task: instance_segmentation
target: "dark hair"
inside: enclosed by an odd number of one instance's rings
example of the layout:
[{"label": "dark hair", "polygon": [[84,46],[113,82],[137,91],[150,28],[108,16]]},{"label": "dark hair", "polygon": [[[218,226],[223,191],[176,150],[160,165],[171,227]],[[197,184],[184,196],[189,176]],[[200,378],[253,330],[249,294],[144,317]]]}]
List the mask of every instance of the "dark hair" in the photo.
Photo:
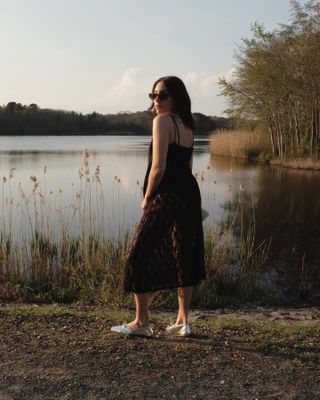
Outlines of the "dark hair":
[{"label": "dark hair", "polygon": [[[194,128],[194,122],[191,111],[191,101],[187,91],[185,85],[181,79],[177,77],[173,76],[166,76],[158,79],[154,84],[152,90],[152,94],[154,91],[156,86],[159,82],[163,81],[167,89],[171,95],[173,100],[174,106],[174,112],[179,115],[183,122],[187,126],[193,130]],[[153,102],[149,109],[153,111],[153,116],[157,115],[155,114]]]}]

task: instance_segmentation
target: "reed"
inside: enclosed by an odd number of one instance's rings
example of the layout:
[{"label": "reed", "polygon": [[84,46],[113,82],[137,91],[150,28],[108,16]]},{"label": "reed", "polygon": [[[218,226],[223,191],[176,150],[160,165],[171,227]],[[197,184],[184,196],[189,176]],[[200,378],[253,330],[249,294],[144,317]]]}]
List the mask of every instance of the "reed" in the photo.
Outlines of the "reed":
[{"label": "reed", "polygon": [[252,213],[250,221],[245,221],[245,216],[243,203],[244,187],[241,185],[239,190],[238,201],[235,209],[226,223],[221,224],[214,230],[207,230],[205,236],[205,255],[206,261],[207,279],[196,288],[195,294],[195,298],[198,305],[204,307],[214,307],[229,304],[235,304],[250,301],[268,301],[268,296],[260,286],[259,279],[268,260],[268,254],[271,241],[263,241],[257,244],[255,233],[256,227],[255,220],[254,203],[252,200]]},{"label": "reed", "polygon": [[[79,184],[74,190],[74,202],[68,205],[64,203],[61,188],[55,194],[47,190],[45,166],[42,178],[31,176],[30,180],[32,187],[28,195],[19,184],[20,199],[16,205],[13,199],[12,188],[13,171],[2,181],[2,189],[0,247],[0,296],[1,300],[35,302],[78,302],[94,304],[105,304],[111,307],[133,306],[132,296],[124,293],[122,287],[126,255],[135,227],[114,236],[105,236],[105,198],[102,186],[99,166],[92,172],[89,166],[89,152],[85,150],[83,156],[83,164],[79,171]],[[243,188],[240,188],[238,205],[229,223],[220,225],[214,229],[207,229],[205,233],[205,257],[207,273],[207,279],[195,288],[194,305],[201,307],[208,307],[256,299],[260,291],[257,278],[267,259],[268,247],[265,243],[256,244],[255,239],[255,223],[249,224],[249,229],[244,228],[245,224],[242,203]],[[152,298],[151,306],[176,306],[176,291],[163,291],[155,294]],[[12,229],[19,222],[19,239],[14,241]],[[235,244],[235,231],[240,228],[240,240]],[[119,190],[115,189],[113,196],[118,202]],[[121,184],[120,178],[115,177],[115,185]],[[205,180],[203,172],[200,184],[204,184]]]},{"label": "reed", "polygon": [[283,159],[277,158],[271,159],[270,162],[271,165],[280,166],[285,168],[302,170],[319,171],[320,169],[320,160],[315,158],[316,157],[300,157],[298,158],[281,158]]},{"label": "reed", "polygon": [[251,159],[264,158],[268,158],[268,154],[271,154],[271,148],[267,136],[261,132],[257,131],[235,130],[236,131],[218,130],[211,133],[210,150],[211,154],[225,157],[229,157],[249,160]]}]

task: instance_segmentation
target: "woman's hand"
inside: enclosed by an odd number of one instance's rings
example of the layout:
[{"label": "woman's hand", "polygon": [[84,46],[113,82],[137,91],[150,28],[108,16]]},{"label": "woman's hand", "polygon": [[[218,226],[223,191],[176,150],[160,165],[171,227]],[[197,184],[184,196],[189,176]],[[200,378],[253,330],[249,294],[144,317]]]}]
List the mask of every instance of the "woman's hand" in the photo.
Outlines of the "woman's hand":
[{"label": "woman's hand", "polygon": [[147,206],[148,202],[149,201],[145,198],[144,198],[140,206],[142,210],[145,210]]}]

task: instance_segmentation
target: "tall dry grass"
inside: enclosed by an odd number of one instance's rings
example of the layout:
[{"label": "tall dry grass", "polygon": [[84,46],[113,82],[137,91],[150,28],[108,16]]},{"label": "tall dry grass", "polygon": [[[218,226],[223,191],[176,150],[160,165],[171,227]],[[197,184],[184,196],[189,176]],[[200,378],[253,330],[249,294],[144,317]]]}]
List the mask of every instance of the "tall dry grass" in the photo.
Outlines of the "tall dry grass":
[{"label": "tall dry grass", "polygon": [[115,258],[118,265],[121,261],[122,247],[126,246],[127,234],[123,236],[120,242],[117,236],[105,238],[105,222],[104,209],[105,198],[101,183],[99,165],[92,172],[89,167],[89,154],[86,149],[83,154],[83,164],[79,170],[78,187],[74,187],[74,198],[71,204],[64,203],[62,188],[55,195],[52,191],[46,192],[46,166],[42,177],[30,176],[32,187],[30,193],[25,192],[20,183],[18,187],[20,197],[16,203],[12,193],[12,183],[13,173],[11,169],[8,178],[4,177],[2,183],[2,191],[0,223],[0,297],[5,298],[44,300],[64,300],[85,298],[92,301],[96,296],[96,289],[104,291],[104,270],[108,271],[108,280],[113,281],[110,277],[115,269]]},{"label": "tall dry grass", "polygon": [[283,159],[277,158],[270,160],[270,165],[280,166],[285,168],[302,170],[319,171],[320,169],[320,160],[310,157],[300,157],[298,158],[287,158]]},{"label": "tall dry grass", "polygon": [[271,149],[268,137],[263,133],[259,131],[254,131],[238,130],[234,131],[222,130],[218,130],[211,133],[210,150],[211,154],[226,157],[245,159],[251,159],[260,157],[267,157],[271,153]]},{"label": "tall dry grass", "polygon": [[[47,188],[45,167],[42,178],[31,176],[30,181],[32,185],[31,192],[27,194],[19,184],[20,199],[16,205],[12,193],[12,183],[15,169],[10,171],[8,178],[4,178],[2,184],[0,223],[0,299],[13,301],[78,302],[107,304],[111,307],[121,307],[133,305],[132,296],[124,293],[122,287],[127,249],[135,227],[122,234],[108,237],[104,234],[105,217],[103,213],[105,202],[105,198],[101,183],[100,166],[91,171],[89,164],[89,152],[85,150],[83,156],[83,164],[79,171],[79,185],[74,190],[74,200],[72,204],[64,204],[62,196],[64,190],[60,189],[56,198]],[[195,288],[194,304],[200,307],[210,307],[229,302],[246,301],[258,295],[257,277],[266,261],[268,248],[266,243],[256,244],[255,239],[255,224],[251,224],[248,230],[244,229],[242,201],[243,188],[240,188],[238,204],[233,217],[229,224],[220,225],[214,230],[208,229],[205,233],[205,255],[207,274],[207,279]],[[176,296],[174,291],[167,291],[154,294],[151,305],[158,306],[176,306]],[[18,218],[19,234],[18,240],[14,240],[13,227]],[[240,236],[235,245],[235,231],[240,225]],[[53,228],[58,225],[58,232],[53,233]],[[202,174],[200,178],[202,186],[204,182]],[[117,184],[122,182],[117,177]]]}]

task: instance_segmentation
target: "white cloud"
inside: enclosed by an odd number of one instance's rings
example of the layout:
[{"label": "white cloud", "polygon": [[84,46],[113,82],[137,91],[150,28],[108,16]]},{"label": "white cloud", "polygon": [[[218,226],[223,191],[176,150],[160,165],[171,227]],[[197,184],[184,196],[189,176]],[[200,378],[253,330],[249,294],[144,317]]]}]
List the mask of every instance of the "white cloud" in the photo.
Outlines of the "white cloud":
[{"label": "white cloud", "polygon": [[192,72],[188,72],[184,79],[187,86],[188,86],[194,91],[196,95],[208,95],[212,91],[218,80],[218,75],[213,74],[211,75],[207,73],[202,72],[198,72],[190,71]]},{"label": "white cloud", "polygon": [[234,72],[234,68],[232,68],[225,73],[213,74],[202,72],[190,71],[185,75],[184,79],[191,98],[193,111],[200,112],[210,115],[222,115],[223,110],[226,108],[225,98],[217,96],[220,92],[218,81],[220,77],[224,76],[228,79],[230,79]]},{"label": "white cloud", "polygon": [[127,92],[126,91],[126,90],[134,88],[137,82],[138,76],[141,70],[141,68],[140,67],[134,68],[132,67],[127,70],[124,73],[121,78],[119,83],[111,90],[111,95],[122,95]]},{"label": "white cloud", "polygon": [[[132,112],[146,110],[149,106],[149,101],[146,95],[152,86],[155,79],[154,75],[154,71],[150,71],[139,67],[131,67],[123,72],[119,79],[111,89],[103,101],[103,107],[107,112],[132,111]],[[218,81],[219,77],[224,76],[229,80],[234,72],[234,67],[225,73],[213,74],[194,71],[190,71],[186,74],[182,78],[186,85],[192,101],[192,112],[201,112],[208,115],[222,115],[223,110],[226,108],[226,103],[224,98],[218,96],[220,89],[218,85]]]},{"label": "white cloud", "polygon": [[[139,67],[130,67],[121,75],[120,81],[113,86],[106,97],[105,104],[106,109],[110,112],[127,111],[134,111],[141,110],[141,89],[143,77],[141,73],[142,69]],[[142,109],[146,108],[144,106]]]},{"label": "white cloud", "polygon": [[231,68],[230,69],[230,70],[223,74],[224,73],[220,74],[219,73],[219,78],[224,78],[228,81],[229,81],[235,78],[237,69],[233,67]]}]

